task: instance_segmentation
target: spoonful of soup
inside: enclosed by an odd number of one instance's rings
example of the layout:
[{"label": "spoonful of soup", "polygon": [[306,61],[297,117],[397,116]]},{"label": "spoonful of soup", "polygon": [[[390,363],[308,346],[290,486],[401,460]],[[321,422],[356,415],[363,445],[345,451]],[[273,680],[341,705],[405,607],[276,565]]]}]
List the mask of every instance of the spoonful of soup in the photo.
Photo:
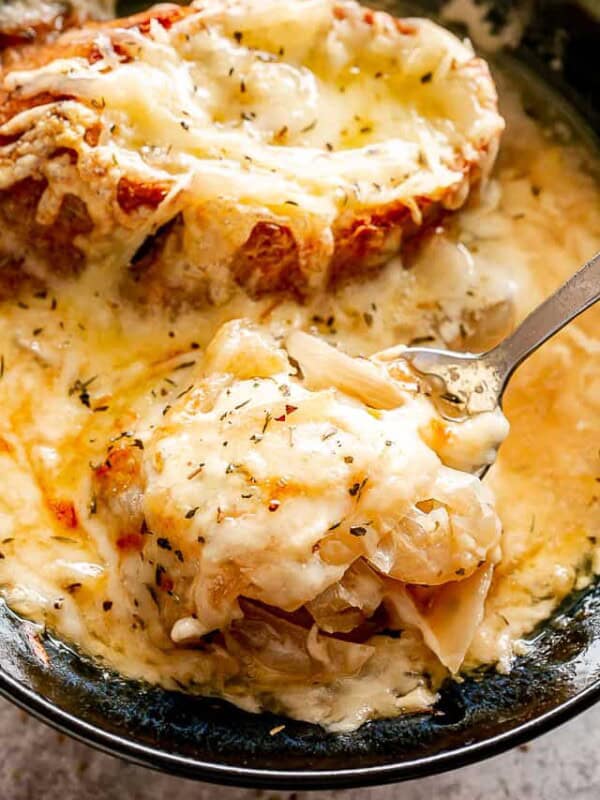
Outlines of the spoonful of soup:
[{"label": "spoonful of soup", "polygon": [[[431,393],[431,397],[441,417],[455,421],[466,420],[477,414],[491,411],[502,405],[502,399],[510,378],[523,361],[576,317],[600,299],[600,254],[599,252],[553,294],[528,315],[513,333],[492,349],[483,353],[458,352],[431,348],[396,346],[380,352],[374,358],[383,362],[391,362],[400,359],[406,360]],[[491,465],[487,465],[479,473],[482,477]]]}]

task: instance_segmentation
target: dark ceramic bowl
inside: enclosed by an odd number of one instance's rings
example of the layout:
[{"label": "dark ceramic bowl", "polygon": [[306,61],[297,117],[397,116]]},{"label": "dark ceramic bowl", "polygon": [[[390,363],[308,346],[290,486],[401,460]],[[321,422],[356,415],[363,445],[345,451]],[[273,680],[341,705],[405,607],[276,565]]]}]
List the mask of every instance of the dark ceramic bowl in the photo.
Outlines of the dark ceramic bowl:
[{"label": "dark ceramic bowl", "polygon": [[[519,659],[509,677],[490,671],[444,687],[436,715],[422,714],[371,722],[352,734],[328,734],[319,727],[270,715],[252,715],[217,700],[193,697],[123,680],[46,635],[37,643],[30,625],[0,605],[0,693],[46,722],[96,747],[140,764],[193,778],[228,784],[281,788],[349,787],[403,780],[454,768],[490,756],[546,731],[593,704],[600,696],[600,583],[569,600],[545,626],[533,635],[530,654]],[[586,5],[556,0],[529,0],[535,9],[515,57],[561,92],[596,132],[600,132],[600,71],[593,67],[600,44],[600,0],[585,0]],[[500,28],[516,0],[497,0],[486,5],[491,22]],[[436,12],[442,3],[432,0],[427,9]],[[560,72],[549,66],[558,59],[562,65]],[[270,731],[283,724],[283,730],[272,736]]]}]

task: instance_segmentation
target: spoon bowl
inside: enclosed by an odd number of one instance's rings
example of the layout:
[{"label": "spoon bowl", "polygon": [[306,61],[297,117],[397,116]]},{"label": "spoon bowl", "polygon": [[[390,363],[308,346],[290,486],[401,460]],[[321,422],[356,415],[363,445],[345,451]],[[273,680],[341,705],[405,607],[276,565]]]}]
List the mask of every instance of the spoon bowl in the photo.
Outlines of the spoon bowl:
[{"label": "spoon bowl", "polygon": [[[493,411],[502,404],[502,398],[511,376],[523,361],[576,317],[600,299],[600,253],[597,253],[553,294],[531,312],[512,334],[495,347],[484,353],[459,352],[440,349],[397,346],[381,351],[374,357],[386,363],[401,358],[409,362],[413,369],[424,382],[438,411],[443,418],[455,421],[463,421],[476,414]],[[488,465],[479,475],[486,474]]]}]

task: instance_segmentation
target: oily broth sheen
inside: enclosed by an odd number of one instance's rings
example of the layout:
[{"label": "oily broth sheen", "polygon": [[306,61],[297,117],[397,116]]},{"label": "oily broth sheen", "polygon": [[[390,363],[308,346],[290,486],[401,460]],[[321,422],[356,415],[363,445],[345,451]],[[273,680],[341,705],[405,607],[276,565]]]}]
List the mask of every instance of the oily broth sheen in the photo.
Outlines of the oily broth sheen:
[{"label": "oily broth sheen", "polygon": [[[165,405],[189,385],[191,367],[177,368],[181,363],[200,362],[204,347],[222,322],[239,317],[254,319],[279,336],[294,326],[309,330],[364,356],[402,341],[425,340],[434,344],[471,347],[490,344],[553,290],[600,247],[600,190],[591,176],[595,156],[580,144],[563,144],[523,111],[515,81],[504,73],[498,76],[501,106],[508,123],[497,167],[480,205],[463,209],[420,255],[408,254],[410,270],[393,261],[377,279],[345,288],[334,296],[319,296],[306,306],[268,300],[256,303],[240,295],[221,308],[172,315],[157,308],[143,315],[104,285],[102,273],[90,268],[79,280],[50,288],[46,294],[3,303],[0,318],[0,400],[5,410],[0,426],[0,464],[4,487],[0,503],[0,583],[3,595],[15,610],[48,627],[125,674],[174,688],[183,684],[193,691],[222,691],[218,677],[225,665],[188,649],[159,650],[150,643],[119,583],[116,556],[94,511],[90,466],[102,461],[108,440],[151,414],[158,420]],[[514,376],[504,405],[512,430],[489,477],[504,526],[502,562],[497,567],[484,618],[469,652],[468,666],[494,662],[506,670],[522,638],[572,590],[585,585],[600,568],[600,491],[599,487],[600,312],[593,308],[530,359]],[[334,687],[281,691],[278,706],[288,714],[318,721],[338,729],[355,727],[371,714],[377,716],[430,705],[445,674],[415,633],[380,643],[372,668],[359,679],[346,679]],[[261,701],[241,686],[225,692],[243,706],[257,711]],[[400,700],[385,690],[392,672],[406,677],[394,684],[406,696]],[[78,523],[75,527],[69,503],[73,502]],[[432,676],[426,681],[413,677],[421,672]]]}]

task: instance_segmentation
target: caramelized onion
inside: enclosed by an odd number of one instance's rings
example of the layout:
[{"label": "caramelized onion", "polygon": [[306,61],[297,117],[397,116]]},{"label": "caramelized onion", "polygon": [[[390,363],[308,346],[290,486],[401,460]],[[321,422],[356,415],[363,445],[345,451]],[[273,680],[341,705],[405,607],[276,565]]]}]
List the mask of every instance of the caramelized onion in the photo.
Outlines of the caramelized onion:
[{"label": "caramelized onion", "polygon": [[345,393],[360,400],[370,407],[380,409],[392,409],[404,404],[407,391],[414,391],[417,383],[404,384],[391,378],[386,368],[366,359],[354,358],[340,351],[323,341],[306,333],[296,330],[288,337],[286,345],[288,352],[299,364],[308,386],[314,390],[327,389],[333,386]]},{"label": "caramelized onion", "polygon": [[305,605],[321,630],[331,633],[337,632],[344,633],[352,631],[373,615],[383,598],[383,581],[374,570],[370,568],[363,559],[358,559],[348,569],[342,579],[328,588],[313,600]]},{"label": "caramelized onion", "polygon": [[224,632],[228,652],[236,656],[257,681],[264,679],[271,683],[278,681],[332,680],[341,677],[356,674],[369,659],[375,650],[370,646],[343,641],[321,634],[315,625],[310,629],[291,623],[257,604],[244,600],[240,603],[244,613],[243,619],[234,621],[228,630]]}]

